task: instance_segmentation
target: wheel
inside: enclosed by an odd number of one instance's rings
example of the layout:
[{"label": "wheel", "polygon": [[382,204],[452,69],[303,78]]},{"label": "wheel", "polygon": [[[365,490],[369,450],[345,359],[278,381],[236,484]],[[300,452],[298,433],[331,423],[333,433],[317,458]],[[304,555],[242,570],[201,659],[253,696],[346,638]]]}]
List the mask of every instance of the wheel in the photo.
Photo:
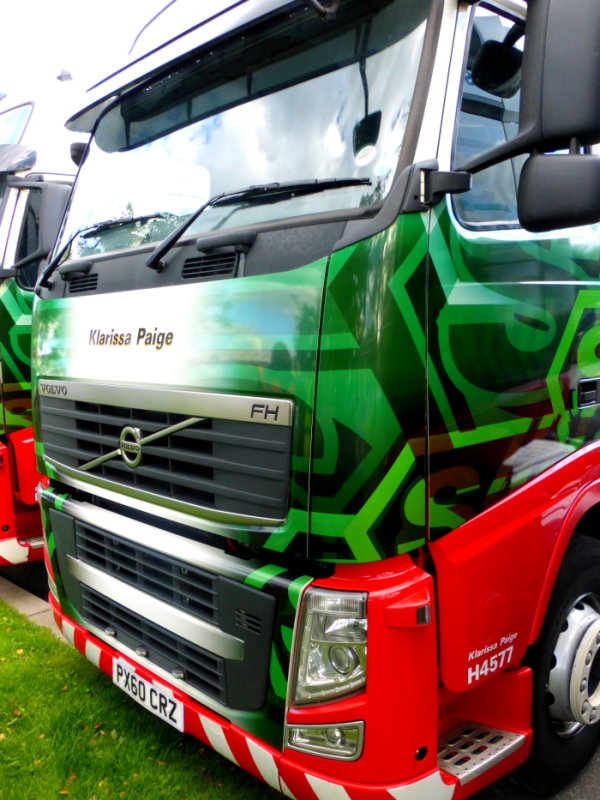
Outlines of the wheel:
[{"label": "wheel", "polygon": [[514,775],[516,782],[534,796],[549,797],[568,784],[592,757],[600,741],[600,605],[600,542],[586,535],[576,535],[570,544],[557,578],[539,640],[531,650],[527,660],[534,672],[533,707],[532,725],[534,734],[532,752],[527,762]]}]

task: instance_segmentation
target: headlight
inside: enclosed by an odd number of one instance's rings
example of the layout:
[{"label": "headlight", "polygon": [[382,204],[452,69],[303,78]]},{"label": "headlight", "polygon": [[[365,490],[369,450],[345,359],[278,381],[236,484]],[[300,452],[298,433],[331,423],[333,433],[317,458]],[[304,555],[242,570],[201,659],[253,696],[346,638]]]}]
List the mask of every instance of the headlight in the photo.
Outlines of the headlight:
[{"label": "headlight", "polygon": [[296,750],[338,760],[353,761],[358,759],[362,755],[364,736],[364,721],[359,721],[321,726],[317,725],[287,726],[286,737],[287,746]]},{"label": "headlight", "polygon": [[367,620],[366,615],[367,593],[354,592],[337,592],[320,589],[309,589],[304,598],[301,632],[301,640],[298,652],[295,688],[292,699],[295,704],[313,703],[336,698],[362,689],[366,683]]}]

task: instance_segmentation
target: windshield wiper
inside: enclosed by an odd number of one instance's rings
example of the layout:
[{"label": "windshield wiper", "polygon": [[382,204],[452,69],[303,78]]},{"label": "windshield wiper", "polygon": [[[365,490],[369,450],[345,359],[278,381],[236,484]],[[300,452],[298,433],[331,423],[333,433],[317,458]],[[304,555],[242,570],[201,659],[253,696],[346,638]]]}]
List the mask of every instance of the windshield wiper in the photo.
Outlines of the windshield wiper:
[{"label": "windshield wiper", "polygon": [[342,179],[320,179],[309,181],[301,181],[274,183],[251,186],[245,189],[216,195],[203,204],[161,242],[157,246],[146,261],[146,266],[160,272],[165,266],[162,259],[198,217],[209,207],[213,207],[240,204],[260,204],[273,203],[299,196],[317,193],[328,190],[363,185],[371,185],[371,180],[367,178],[346,178]]},{"label": "windshield wiper", "polygon": [[85,238],[89,238],[101,232],[115,228],[140,222],[146,222],[157,218],[161,219],[168,218],[170,215],[164,212],[155,212],[157,213],[135,216],[130,216],[114,219],[101,221],[85,227],[78,229],[68,240],[53,259],[49,262],[39,279],[34,290],[39,294],[39,288],[48,286],[47,282],[58,266],[70,246],[77,237]]},{"label": "windshield wiper", "polygon": [[158,212],[150,214],[125,217],[99,222],[88,228],[84,228],[82,233],[80,230],[81,238],[90,238],[101,232],[123,226],[135,224],[141,222],[147,222],[153,219],[164,219],[171,216],[163,212]]}]

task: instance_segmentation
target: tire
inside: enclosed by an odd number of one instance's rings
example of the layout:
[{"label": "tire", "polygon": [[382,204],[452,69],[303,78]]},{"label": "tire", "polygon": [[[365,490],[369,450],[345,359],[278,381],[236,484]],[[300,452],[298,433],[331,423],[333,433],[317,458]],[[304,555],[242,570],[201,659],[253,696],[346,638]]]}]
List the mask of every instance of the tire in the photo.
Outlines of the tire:
[{"label": "tire", "polygon": [[[600,742],[600,724],[592,721],[600,718],[596,703],[600,706],[600,646],[595,643],[600,640],[600,571],[600,542],[588,536],[576,535],[570,544],[557,578],[539,640],[530,650],[526,662],[534,670],[532,726],[533,730],[533,745],[529,759],[513,776],[515,782],[535,797],[550,797],[569,783],[593,756]],[[577,698],[569,702],[573,686],[583,687],[587,683],[588,687],[582,703]],[[569,717],[581,712],[589,699],[587,715],[584,722]],[[594,639],[592,650],[583,653],[585,646],[591,635]],[[587,670],[584,684],[581,669]],[[573,663],[579,672],[572,672]]]}]

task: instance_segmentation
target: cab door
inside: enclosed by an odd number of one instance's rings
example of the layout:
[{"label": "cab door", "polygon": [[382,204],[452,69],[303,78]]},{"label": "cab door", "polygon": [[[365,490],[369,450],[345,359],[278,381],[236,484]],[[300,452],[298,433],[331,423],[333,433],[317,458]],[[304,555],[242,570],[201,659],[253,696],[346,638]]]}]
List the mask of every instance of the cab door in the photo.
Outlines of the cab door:
[{"label": "cab door", "polygon": [[[436,207],[430,247],[428,352],[429,384],[429,466],[428,510],[432,551],[438,567],[442,634],[442,659],[445,681],[454,689],[467,688],[468,656],[517,634],[511,657],[524,653],[535,597],[553,545],[552,535],[543,532],[543,510],[521,493],[533,521],[514,513],[515,505],[499,505],[599,435],[600,423],[596,394],[585,391],[598,380],[598,345],[600,341],[600,236],[590,227],[534,235],[521,228],[517,218],[517,186],[523,157],[485,169],[474,176],[471,190],[447,199]],[[524,27],[518,15],[485,5],[470,10],[470,30],[459,101],[446,120],[453,168],[517,134],[519,114],[518,65]],[[471,608],[464,626],[443,638],[452,610]],[[484,50],[513,61],[517,71],[491,69]],[[444,659],[444,654],[459,648],[464,658]],[[494,524],[484,515],[495,508]]]}]

